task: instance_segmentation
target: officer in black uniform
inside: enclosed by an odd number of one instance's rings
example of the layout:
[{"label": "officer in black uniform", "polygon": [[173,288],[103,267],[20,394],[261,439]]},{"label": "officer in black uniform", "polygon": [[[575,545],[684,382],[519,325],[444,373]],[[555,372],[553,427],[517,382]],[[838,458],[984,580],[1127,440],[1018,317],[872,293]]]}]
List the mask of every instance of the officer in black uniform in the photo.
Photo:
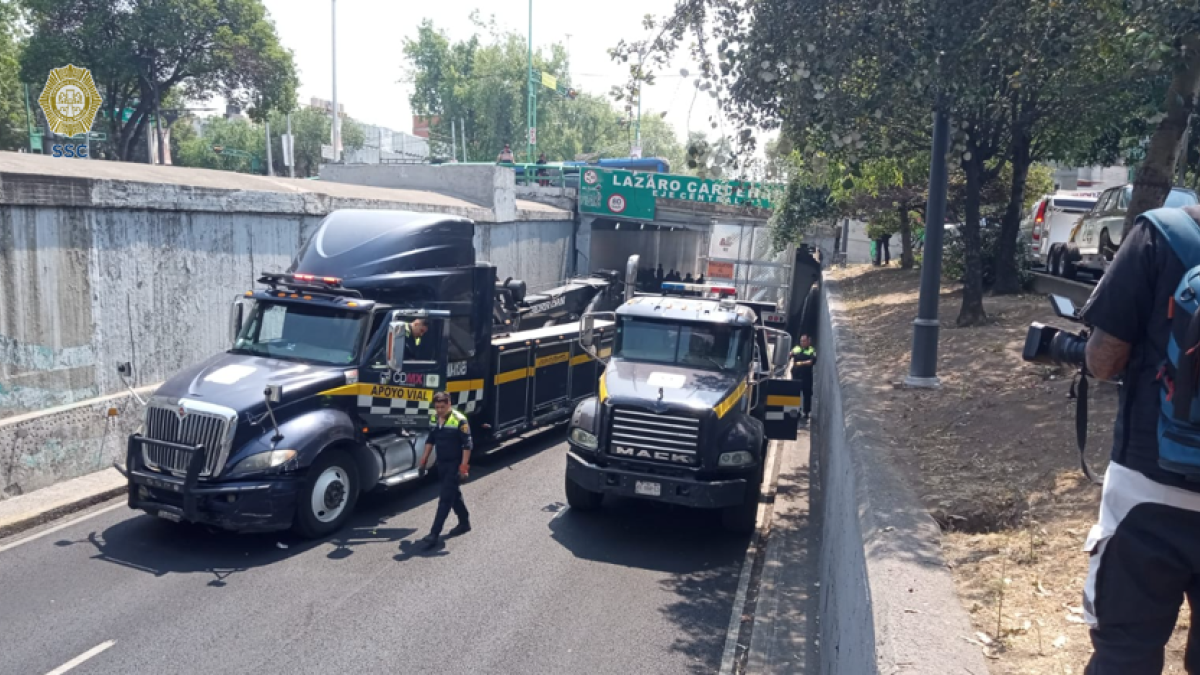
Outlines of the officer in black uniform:
[{"label": "officer in black uniform", "polygon": [[[1121,379],[1111,461],[1106,471],[1098,524],[1093,527],[1084,546],[1089,555],[1089,572],[1084,588],[1084,617],[1090,626],[1094,652],[1085,671],[1089,675],[1156,675],[1164,670],[1164,649],[1172,634],[1185,596],[1193,609],[1183,667],[1189,673],[1200,673],[1200,554],[1200,484],[1160,466],[1157,430],[1160,413],[1159,369],[1166,358],[1173,306],[1171,299],[1186,270],[1184,264],[1152,223],[1140,217],[1127,235],[1081,314],[1094,329],[1085,349],[1088,371],[1100,380]],[[1200,207],[1185,208],[1192,220],[1200,223]]]},{"label": "officer in black uniform", "polygon": [[428,322],[424,319],[418,318],[405,326],[405,357],[409,360],[425,361],[432,360],[429,347],[430,341],[423,339],[428,330]]},{"label": "officer in black uniform", "polygon": [[453,537],[471,531],[468,512],[461,494],[460,483],[468,478],[470,454],[473,446],[467,419],[464,414],[452,409],[450,395],[445,392],[437,392],[433,398],[435,412],[431,417],[429,433],[419,465],[420,470],[426,470],[430,454],[436,447],[436,461],[440,492],[436,515],[430,534],[421,541],[426,550],[435,548],[440,542],[441,533],[449,512],[453,510],[457,518],[457,524],[448,534]]},{"label": "officer in black uniform", "polygon": [[792,349],[792,366],[791,371],[792,379],[800,382],[802,387],[803,409],[802,419],[807,420],[811,411],[811,403],[813,387],[813,371],[816,360],[816,351],[811,345],[810,337],[802,334],[799,344]]}]

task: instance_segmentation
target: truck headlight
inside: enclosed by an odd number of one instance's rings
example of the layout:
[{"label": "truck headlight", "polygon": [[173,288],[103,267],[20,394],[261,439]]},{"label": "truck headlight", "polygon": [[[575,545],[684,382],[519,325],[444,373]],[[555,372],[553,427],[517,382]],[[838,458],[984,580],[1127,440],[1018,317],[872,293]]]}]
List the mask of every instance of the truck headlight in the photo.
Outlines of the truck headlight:
[{"label": "truck headlight", "polygon": [[293,449],[277,449],[252,455],[239,462],[232,470],[230,474],[242,474],[263,471],[281,466],[296,457],[297,451]]},{"label": "truck headlight", "polygon": [[736,451],[732,452],[723,453],[719,456],[718,463],[719,467],[732,467],[743,466],[753,464],[754,458],[750,452],[746,451]]},{"label": "truck headlight", "polygon": [[595,450],[598,446],[598,440],[595,435],[581,428],[576,427],[571,429],[569,436],[570,440],[580,446],[590,450]]}]

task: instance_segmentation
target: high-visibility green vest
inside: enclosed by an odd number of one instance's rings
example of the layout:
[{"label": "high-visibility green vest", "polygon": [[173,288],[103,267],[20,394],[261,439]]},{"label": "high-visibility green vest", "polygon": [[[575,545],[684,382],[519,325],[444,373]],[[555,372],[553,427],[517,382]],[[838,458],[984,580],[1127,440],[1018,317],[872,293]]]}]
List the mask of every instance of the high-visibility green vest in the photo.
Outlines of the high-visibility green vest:
[{"label": "high-visibility green vest", "polygon": [[792,351],[793,357],[806,356],[810,356],[810,357],[815,355],[815,350],[812,346],[807,347],[795,346]]},{"label": "high-visibility green vest", "polygon": [[[444,424],[444,428],[457,428],[462,424],[466,423],[467,419],[465,415],[457,410],[452,409],[447,419]],[[432,426],[436,427],[438,424],[437,412],[432,412],[430,422]]]}]

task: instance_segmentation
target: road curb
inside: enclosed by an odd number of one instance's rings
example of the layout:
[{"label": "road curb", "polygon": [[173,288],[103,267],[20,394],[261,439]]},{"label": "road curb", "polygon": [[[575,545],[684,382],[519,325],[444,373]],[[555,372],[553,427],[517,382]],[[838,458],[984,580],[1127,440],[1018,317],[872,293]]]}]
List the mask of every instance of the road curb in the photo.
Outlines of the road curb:
[{"label": "road curb", "polygon": [[67,481],[23,495],[0,501],[0,538],[4,538],[125,494],[127,487],[124,477],[112,468]]}]

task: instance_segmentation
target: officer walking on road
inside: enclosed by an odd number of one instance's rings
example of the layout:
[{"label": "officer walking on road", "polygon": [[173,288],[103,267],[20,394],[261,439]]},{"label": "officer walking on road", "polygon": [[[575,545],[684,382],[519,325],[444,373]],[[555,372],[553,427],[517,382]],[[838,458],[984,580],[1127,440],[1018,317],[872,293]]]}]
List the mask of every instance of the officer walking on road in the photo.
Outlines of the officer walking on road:
[{"label": "officer walking on road", "polygon": [[816,350],[812,347],[809,335],[801,335],[799,344],[792,349],[792,366],[791,370],[792,378],[801,382],[803,402],[803,410],[802,419],[807,421],[811,411],[811,403],[813,387],[813,371],[816,360]]},{"label": "officer walking on road", "polygon": [[440,488],[438,506],[430,534],[422,540],[423,548],[428,551],[439,545],[444,524],[450,511],[454,510],[458,523],[448,534],[453,537],[471,531],[468,511],[460,491],[460,482],[466,480],[469,474],[469,461],[473,445],[466,416],[460,412],[452,409],[449,393],[439,392],[432,397],[435,413],[431,416],[429,433],[419,465],[420,470],[426,470],[430,454],[436,449],[436,466]]}]

